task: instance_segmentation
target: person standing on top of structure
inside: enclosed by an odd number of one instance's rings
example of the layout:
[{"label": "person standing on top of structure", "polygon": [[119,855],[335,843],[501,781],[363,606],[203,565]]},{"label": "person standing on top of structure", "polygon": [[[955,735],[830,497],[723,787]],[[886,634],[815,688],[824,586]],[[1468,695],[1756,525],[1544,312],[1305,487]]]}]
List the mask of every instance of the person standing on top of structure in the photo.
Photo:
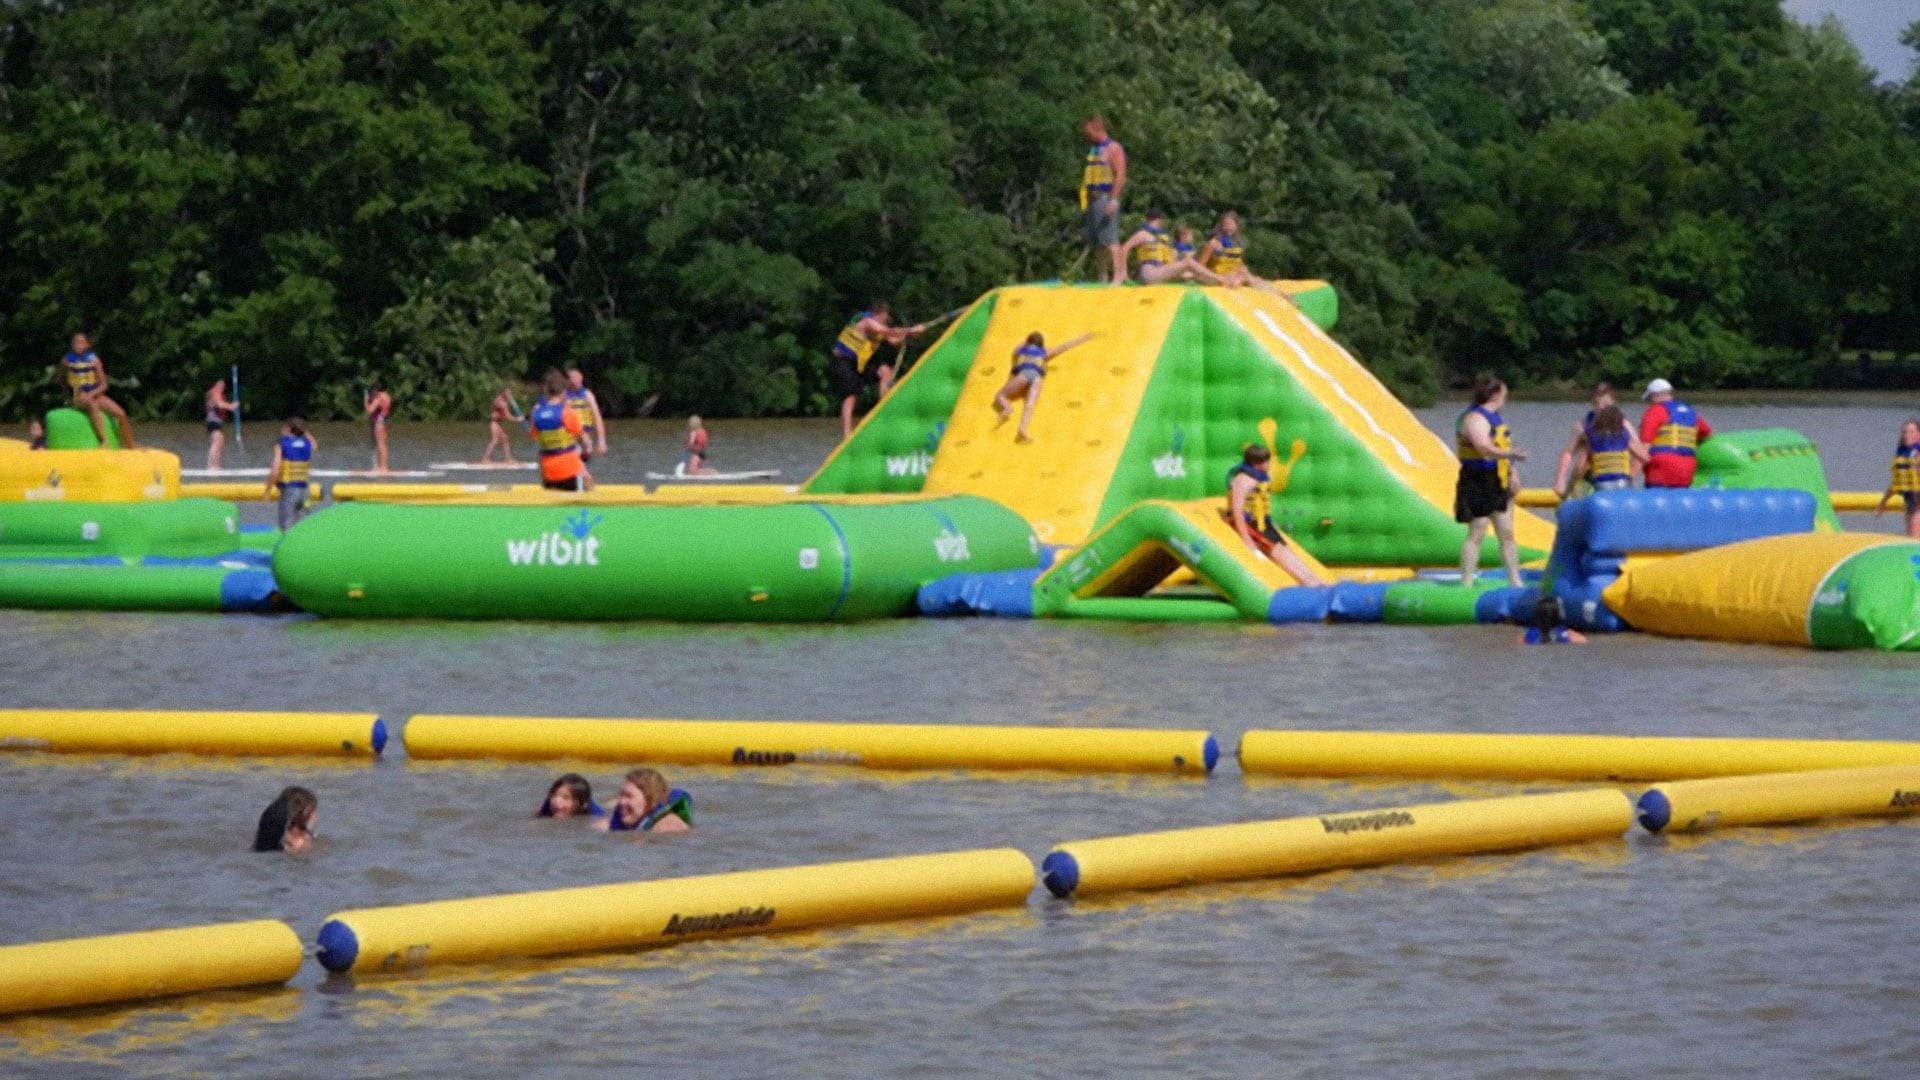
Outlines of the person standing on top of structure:
[{"label": "person standing on top of structure", "polygon": [[[840,412],[844,439],[851,438],[855,406],[869,367],[881,344],[899,345],[908,337],[925,333],[925,323],[903,328],[890,326],[890,302],[884,299],[876,299],[863,311],[857,314],[843,327],[830,350],[829,372],[834,392],[841,397]],[[891,364],[881,363],[873,366],[878,375],[879,393],[883,398],[890,388],[894,372]]]},{"label": "person standing on top of structure", "polygon": [[1650,488],[1685,488],[1691,485],[1696,469],[1696,452],[1698,444],[1712,435],[1711,426],[1689,405],[1675,397],[1673,385],[1666,378],[1654,378],[1646,387],[1643,397],[1650,402],[1641,419],[1640,438],[1647,446],[1650,457],[1645,470],[1645,485]]},{"label": "person standing on top of structure", "polygon": [[1472,588],[1476,581],[1482,543],[1490,524],[1494,530],[1509,583],[1517,588],[1521,583],[1512,515],[1512,496],[1518,485],[1512,463],[1525,460],[1525,453],[1512,449],[1509,429],[1499,411],[1508,399],[1508,388],[1501,379],[1485,374],[1474,380],[1471,405],[1456,422],[1456,444],[1460,462],[1455,501],[1455,520],[1469,527],[1461,552],[1462,584]]},{"label": "person standing on top of structure", "polygon": [[1086,154],[1079,191],[1080,205],[1083,215],[1083,235],[1087,246],[1095,251],[1096,271],[1100,252],[1103,248],[1108,258],[1107,282],[1122,285],[1127,279],[1126,261],[1119,236],[1119,217],[1122,197],[1127,181],[1127,160],[1124,146],[1110,137],[1104,116],[1096,114],[1084,120],[1081,130],[1090,146]]}]

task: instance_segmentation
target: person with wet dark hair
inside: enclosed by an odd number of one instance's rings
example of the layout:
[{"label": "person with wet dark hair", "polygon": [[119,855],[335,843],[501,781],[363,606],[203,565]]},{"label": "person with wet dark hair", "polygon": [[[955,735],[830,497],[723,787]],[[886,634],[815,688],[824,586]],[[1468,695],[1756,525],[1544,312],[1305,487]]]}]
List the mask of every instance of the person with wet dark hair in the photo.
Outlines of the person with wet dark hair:
[{"label": "person with wet dark hair", "polygon": [[594,801],[590,784],[584,777],[576,773],[569,773],[561,776],[552,783],[546,796],[537,812],[537,816],[556,818],[589,817],[601,817],[606,812]]},{"label": "person with wet dark hair", "polygon": [[253,846],[255,852],[283,851],[296,854],[308,850],[313,840],[313,825],[317,812],[317,796],[305,787],[288,786],[261,813]]},{"label": "person with wet dark hair", "polygon": [[1563,644],[1584,644],[1588,641],[1586,635],[1568,627],[1563,601],[1559,597],[1549,594],[1540,597],[1535,607],[1532,622],[1520,635],[1520,643],[1528,645]]}]

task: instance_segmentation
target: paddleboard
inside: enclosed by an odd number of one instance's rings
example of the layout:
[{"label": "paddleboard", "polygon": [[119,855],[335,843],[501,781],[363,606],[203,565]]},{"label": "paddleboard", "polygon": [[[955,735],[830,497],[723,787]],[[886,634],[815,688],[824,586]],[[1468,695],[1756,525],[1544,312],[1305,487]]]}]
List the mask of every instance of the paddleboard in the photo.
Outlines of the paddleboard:
[{"label": "paddleboard", "polygon": [[752,470],[744,471],[692,474],[647,472],[646,476],[648,480],[672,482],[735,482],[749,480],[774,478],[780,475],[780,470]]},{"label": "paddleboard", "polygon": [[[314,469],[310,474],[313,479],[427,479],[445,476],[445,472],[428,470],[394,470],[383,473],[371,470]],[[209,470],[202,468],[182,468],[181,477],[187,479],[263,479],[270,473],[268,468],[248,468]]]},{"label": "paddleboard", "polygon": [[538,467],[536,462],[438,462],[429,464],[428,469],[448,472],[471,471],[521,470],[532,470]]}]

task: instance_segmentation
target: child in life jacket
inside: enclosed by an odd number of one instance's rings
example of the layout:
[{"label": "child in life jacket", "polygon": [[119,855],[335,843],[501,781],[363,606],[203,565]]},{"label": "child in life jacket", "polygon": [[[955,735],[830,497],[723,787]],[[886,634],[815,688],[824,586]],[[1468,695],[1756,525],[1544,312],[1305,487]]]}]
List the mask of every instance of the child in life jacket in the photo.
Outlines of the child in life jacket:
[{"label": "child in life jacket", "polygon": [[682,790],[671,788],[662,774],[650,768],[639,768],[626,773],[617,798],[607,816],[595,822],[595,828],[605,831],[634,831],[668,833],[686,832],[691,828],[692,802],[690,794]]}]

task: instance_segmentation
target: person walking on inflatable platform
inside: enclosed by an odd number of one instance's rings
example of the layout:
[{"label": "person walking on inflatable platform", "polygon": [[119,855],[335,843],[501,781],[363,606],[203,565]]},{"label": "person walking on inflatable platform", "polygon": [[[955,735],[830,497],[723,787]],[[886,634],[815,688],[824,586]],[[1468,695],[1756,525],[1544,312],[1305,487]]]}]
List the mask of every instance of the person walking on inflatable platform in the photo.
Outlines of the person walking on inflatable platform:
[{"label": "person walking on inflatable platform", "polygon": [[1509,428],[1499,412],[1509,396],[1506,384],[1496,377],[1481,374],[1472,385],[1472,405],[1456,422],[1456,444],[1460,462],[1455,501],[1455,519],[1469,528],[1461,552],[1462,585],[1475,585],[1482,544],[1490,524],[1494,530],[1510,586],[1520,587],[1521,581],[1512,516],[1512,497],[1517,488],[1517,475],[1511,465],[1525,459],[1525,453],[1512,448]]},{"label": "person walking on inflatable platform", "polygon": [[557,370],[549,370],[543,381],[544,398],[529,413],[529,430],[538,444],[543,487],[550,490],[577,492],[593,489],[593,479],[586,467],[581,450],[583,425],[576,411],[569,406],[567,395],[569,385],[567,376]]},{"label": "person walking on inflatable platform", "polygon": [[1646,387],[1642,397],[1650,402],[1641,419],[1640,438],[1648,446],[1650,457],[1646,467],[1646,486],[1650,488],[1685,488],[1690,486],[1696,470],[1696,447],[1712,435],[1712,428],[1691,406],[1675,397],[1672,384],[1666,378],[1654,378]]},{"label": "person walking on inflatable platform", "polygon": [[1270,468],[1273,452],[1263,443],[1253,443],[1244,448],[1243,461],[1228,471],[1228,503],[1226,516],[1247,547],[1258,555],[1272,561],[1302,585],[1319,586],[1327,584],[1293,553],[1270,516],[1273,492]]},{"label": "person walking on inflatable platform", "polygon": [[582,427],[580,442],[582,463],[589,463],[596,454],[604,456],[608,451],[605,422],[596,395],[584,385],[584,372],[577,367],[567,369],[565,374],[567,382],[566,399],[567,406],[578,418]]},{"label": "person walking on inflatable platform", "polygon": [[[1556,495],[1563,501],[1589,493],[1591,489],[1591,458],[1587,458],[1584,468],[1580,467],[1582,456],[1589,454],[1588,433],[1599,413],[1617,403],[1614,390],[1609,382],[1602,381],[1595,384],[1590,395],[1590,408],[1582,419],[1573,425],[1571,438],[1559,458],[1553,489]],[[1642,451],[1632,456],[1644,463],[1644,447],[1636,437],[1631,442]]]},{"label": "person walking on inflatable platform", "polygon": [[1171,281],[1198,281],[1211,285],[1220,285],[1222,280],[1203,266],[1193,257],[1190,243],[1185,254],[1179,252],[1166,227],[1164,214],[1156,210],[1148,214],[1142,225],[1122,246],[1123,260],[1137,254],[1139,261],[1138,270],[1141,282],[1155,284]]},{"label": "person walking on inflatable platform", "polygon": [[1878,504],[1876,515],[1884,512],[1889,501],[1897,494],[1901,497],[1905,511],[1906,534],[1910,538],[1920,540],[1920,420],[1910,419],[1903,423],[1900,437],[1891,460],[1891,474],[1889,487]]},{"label": "person walking on inflatable platform", "polygon": [[284,425],[269,468],[264,497],[271,497],[278,486],[278,524],[283,534],[304,516],[309,497],[312,460],[316,444],[301,417],[288,419]]},{"label": "person walking on inflatable platform", "polygon": [[101,446],[108,446],[108,439],[103,413],[113,416],[123,449],[137,449],[126,410],[106,394],[108,381],[103,362],[93,350],[88,334],[77,332],[71,338],[71,349],[62,357],[61,368],[72,394],[74,406],[87,412]]},{"label": "person walking on inflatable platform", "polygon": [[1095,252],[1097,278],[1100,253],[1104,252],[1108,258],[1107,283],[1118,285],[1127,281],[1126,258],[1118,233],[1121,200],[1127,181],[1127,158],[1123,145],[1110,137],[1104,116],[1096,114],[1084,120],[1081,130],[1089,145],[1084,162],[1079,198],[1083,219],[1083,236],[1087,247]]},{"label": "person walking on inflatable platform", "polygon": [[[830,350],[829,372],[834,391],[839,397],[844,440],[852,436],[854,410],[869,367],[881,344],[900,345],[906,338],[924,333],[928,325],[922,324],[902,328],[889,326],[890,302],[884,299],[877,299],[844,326]],[[891,387],[894,371],[890,364],[883,362],[873,367],[877,373],[879,394],[884,397]]]},{"label": "person walking on inflatable platform", "polygon": [[1088,333],[1077,337],[1050,351],[1045,348],[1043,335],[1037,331],[1029,334],[1025,342],[1013,352],[1011,376],[995,396],[993,404],[1002,424],[1011,416],[1013,397],[1025,397],[1024,407],[1015,440],[1021,443],[1031,442],[1029,426],[1039,398],[1048,363],[1060,355],[1090,340],[1095,335]]}]

